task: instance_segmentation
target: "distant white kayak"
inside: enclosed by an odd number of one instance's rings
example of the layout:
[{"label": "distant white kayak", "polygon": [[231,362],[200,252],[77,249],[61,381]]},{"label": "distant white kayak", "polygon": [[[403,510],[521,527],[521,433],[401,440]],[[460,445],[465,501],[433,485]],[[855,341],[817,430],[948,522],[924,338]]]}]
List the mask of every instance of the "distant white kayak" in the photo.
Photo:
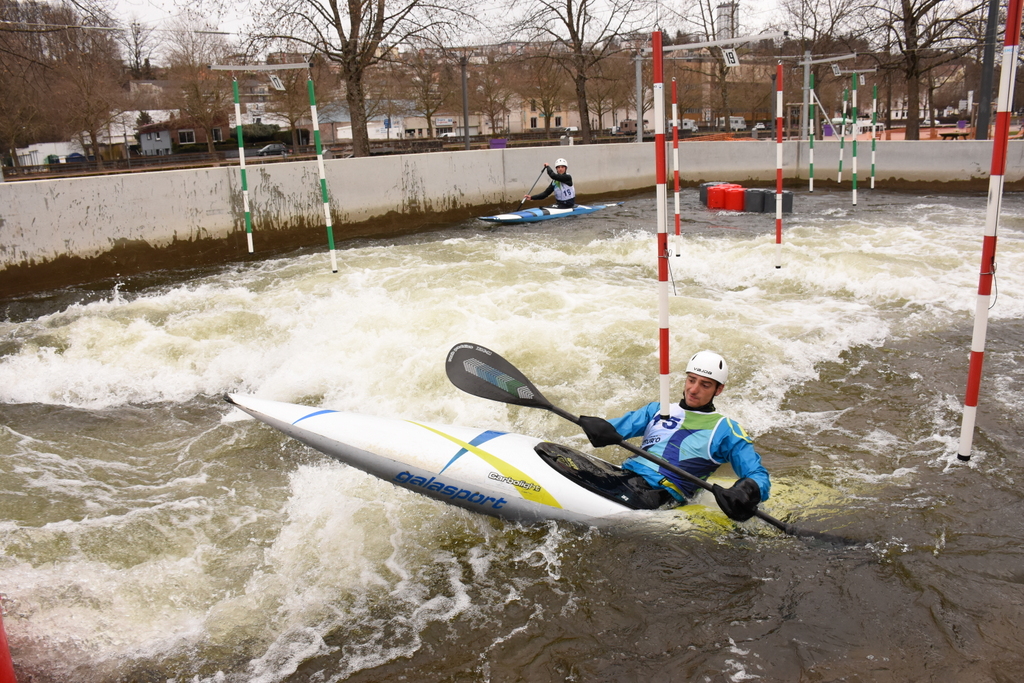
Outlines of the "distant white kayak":
[{"label": "distant white kayak", "polygon": [[[232,394],[225,400],[257,419],[335,459],[394,484],[441,501],[487,515],[523,522],[562,520],[591,523],[629,519],[636,510],[656,510],[660,496],[627,471],[590,455],[527,435],[341,412]],[[686,509],[705,509],[698,505]]]}]

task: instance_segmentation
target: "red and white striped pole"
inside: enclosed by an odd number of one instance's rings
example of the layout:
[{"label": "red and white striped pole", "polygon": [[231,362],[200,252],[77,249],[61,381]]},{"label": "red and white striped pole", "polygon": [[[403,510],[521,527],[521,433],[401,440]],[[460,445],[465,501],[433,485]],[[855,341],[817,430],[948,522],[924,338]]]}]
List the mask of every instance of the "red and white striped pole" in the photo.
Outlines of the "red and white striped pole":
[{"label": "red and white striped pole", "polygon": [[1009,0],[1007,15],[992,155],[985,235],[983,241],[978,294],[963,417],[962,421],[958,459],[964,461],[970,460],[980,387],[987,328],[989,303],[996,266],[995,260],[996,240],[1003,191],[1010,122],[1010,108],[1012,104],[1017,65],[1022,18],[1022,0]]},{"label": "red and white striped pole", "polygon": [[15,673],[3,624],[2,616],[0,616],[0,683],[16,683]]},{"label": "red and white striped pole", "polygon": [[776,89],[776,130],[777,142],[776,159],[777,163],[776,172],[776,268],[781,268],[782,241],[783,184],[783,67],[780,61],[777,66]]},{"label": "red and white striped pole", "polygon": [[661,415],[666,418],[670,415],[669,349],[669,294],[667,226],[667,196],[665,118],[663,69],[662,33],[656,30],[652,35],[653,69],[653,92],[655,139],[657,221],[657,238],[659,314],[660,387]]},{"label": "red and white striped pole", "polygon": [[674,185],[674,208],[675,230],[675,256],[681,256],[680,244],[681,228],[680,205],[680,176],[679,153],[679,118],[677,100],[677,83],[675,78],[672,78],[672,110],[673,132],[673,163]]}]

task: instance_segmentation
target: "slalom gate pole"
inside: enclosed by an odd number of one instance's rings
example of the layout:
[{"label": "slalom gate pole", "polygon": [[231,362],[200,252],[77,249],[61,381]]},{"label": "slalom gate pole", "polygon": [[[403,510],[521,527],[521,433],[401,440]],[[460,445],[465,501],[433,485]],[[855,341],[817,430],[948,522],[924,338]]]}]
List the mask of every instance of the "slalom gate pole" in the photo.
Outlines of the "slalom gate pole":
[{"label": "slalom gate pole", "polygon": [[233,87],[234,107],[236,126],[236,136],[238,144],[239,163],[241,182],[245,229],[249,254],[254,252],[251,213],[248,194],[247,171],[245,163],[245,158],[243,136],[243,129],[240,106],[239,88],[237,78],[233,76]]},{"label": "slalom gate pole", "polygon": [[996,241],[1003,190],[1009,134],[1010,118],[1018,60],[1022,17],[1022,0],[1009,0],[1006,22],[1004,44],[993,145],[985,234],[983,242],[977,303],[958,456],[959,461],[970,460],[984,357],[989,304],[996,268],[995,257]]},{"label": "slalom gate pole", "polygon": [[[239,91],[236,72],[256,72],[275,71],[287,69],[309,69],[310,64],[306,62],[291,64],[246,65],[242,64],[211,64],[207,68],[217,71],[231,71],[233,82],[233,95],[241,181],[245,226],[249,253],[253,253],[254,249],[253,245],[251,212],[248,196],[248,189],[247,172],[245,162],[244,146]],[[278,83],[275,87],[279,87]]]},{"label": "slalom gate pole", "polygon": [[680,243],[681,239],[680,194],[679,138],[679,124],[677,100],[677,82],[673,76],[672,83],[672,108],[673,130],[673,164],[674,186],[674,208],[675,230],[675,255],[680,257],[681,253]]},{"label": "slalom gate pole", "polygon": [[668,250],[667,237],[667,199],[666,158],[662,33],[656,30],[652,35],[653,69],[653,94],[655,137],[656,189],[657,213],[657,237],[659,314],[660,388],[661,414],[666,420],[670,413],[669,340]]},{"label": "slalom gate pole", "polygon": [[852,192],[852,205],[857,206],[858,154],[858,139],[859,127],[857,103],[858,83],[858,75],[855,71],[852,75],[852,119],[853,131],[851,152]]},{"label": "slalom gate pole", "polygon": [[313,131],[315,143],[319,175],[319,181],[325,217],[332,273],[338,273],[337,262],[329,198],[327,186],[318,119],[313,80],[310,73],[307,82]]},{"label": "slalom gate pole", "polygon": [[871,160],[870,189],[875,189],[876,155],[877,129],[877,84],[873,84],[873,91],[872,118],[872,135]]},{"label": "slalom gate pole", "polygon": [[[815,105],[813,95],[810,100],[809,109],[810,115],[809,136],[809,192],[813,193],[814,189],[814,145],[816,121],[815,116]],[[810,75],[810,89],[813,94],[814,84],[814,76],[812,72]]]},{"label": "slalom gate pole", "polygon": [[838,170],[837,183],[841,185],[842,181],[845,140],[845,132],[848,94],[846,89],[844,88],[842,98],[842,121],[840,133],[839,161]]},{"label": "slalom gate pole", "polygon": [[776,213],[776,269],[781,268],[783,193],[783,69],[781,61],[777,64],[776,93],[776,134],[777,138],[776,157],[776,201],[775,205]]},{"label": "slalom gate pole", "polygon": [[6,633],[4,629],[2,617],[2,611],[0,611],[0,683],[16,683],[15,673],[9,649]]}]

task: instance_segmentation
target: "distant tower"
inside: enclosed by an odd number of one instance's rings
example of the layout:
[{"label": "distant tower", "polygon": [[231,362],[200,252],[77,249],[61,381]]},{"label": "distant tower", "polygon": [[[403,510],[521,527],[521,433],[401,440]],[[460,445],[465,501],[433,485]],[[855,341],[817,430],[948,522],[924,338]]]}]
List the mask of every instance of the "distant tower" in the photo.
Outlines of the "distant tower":
[{"label": "distant tower", "polygon": [[725,39],[736,38],[738,33],[738,12],[739,6],[738,2],[726,2],[719,4],[716,8],[717,17],[716,22],[717,33],[716,39],[721,40]]}]

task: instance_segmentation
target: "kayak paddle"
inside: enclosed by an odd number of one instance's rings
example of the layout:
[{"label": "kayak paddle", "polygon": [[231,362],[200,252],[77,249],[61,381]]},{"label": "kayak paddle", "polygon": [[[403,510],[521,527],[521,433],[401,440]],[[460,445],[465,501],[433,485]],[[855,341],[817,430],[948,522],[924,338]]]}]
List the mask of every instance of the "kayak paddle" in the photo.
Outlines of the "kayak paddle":
[{"label": "kayak paddle", "polygon": [[[541,393],[523,373],[495,352],[474,343],[459,343],[448,352],[445,369],[449,380],[458,388],[470,394],[483,398],[510,404],[547,410],[575,424],[580,425],[580,418],[552,404]],[[803,529],[781,521],[759,509],[754,509],[754,515],[789,535],[816,539],[836,545],[855,545],[859,542],[831,534]],[[712,491],[712,486],[705,481],[657,456],[622,439],[618,445],[668,470],[706,490]]]},{"label": "kayak paddle", "polygon": [[[532,195],[533,190],[540,179],[543,175],[547,166],[544,166],[528,192],[527,195]],[[524,197],[514,211],[518,211],[522,206],[526,200]]]}]

